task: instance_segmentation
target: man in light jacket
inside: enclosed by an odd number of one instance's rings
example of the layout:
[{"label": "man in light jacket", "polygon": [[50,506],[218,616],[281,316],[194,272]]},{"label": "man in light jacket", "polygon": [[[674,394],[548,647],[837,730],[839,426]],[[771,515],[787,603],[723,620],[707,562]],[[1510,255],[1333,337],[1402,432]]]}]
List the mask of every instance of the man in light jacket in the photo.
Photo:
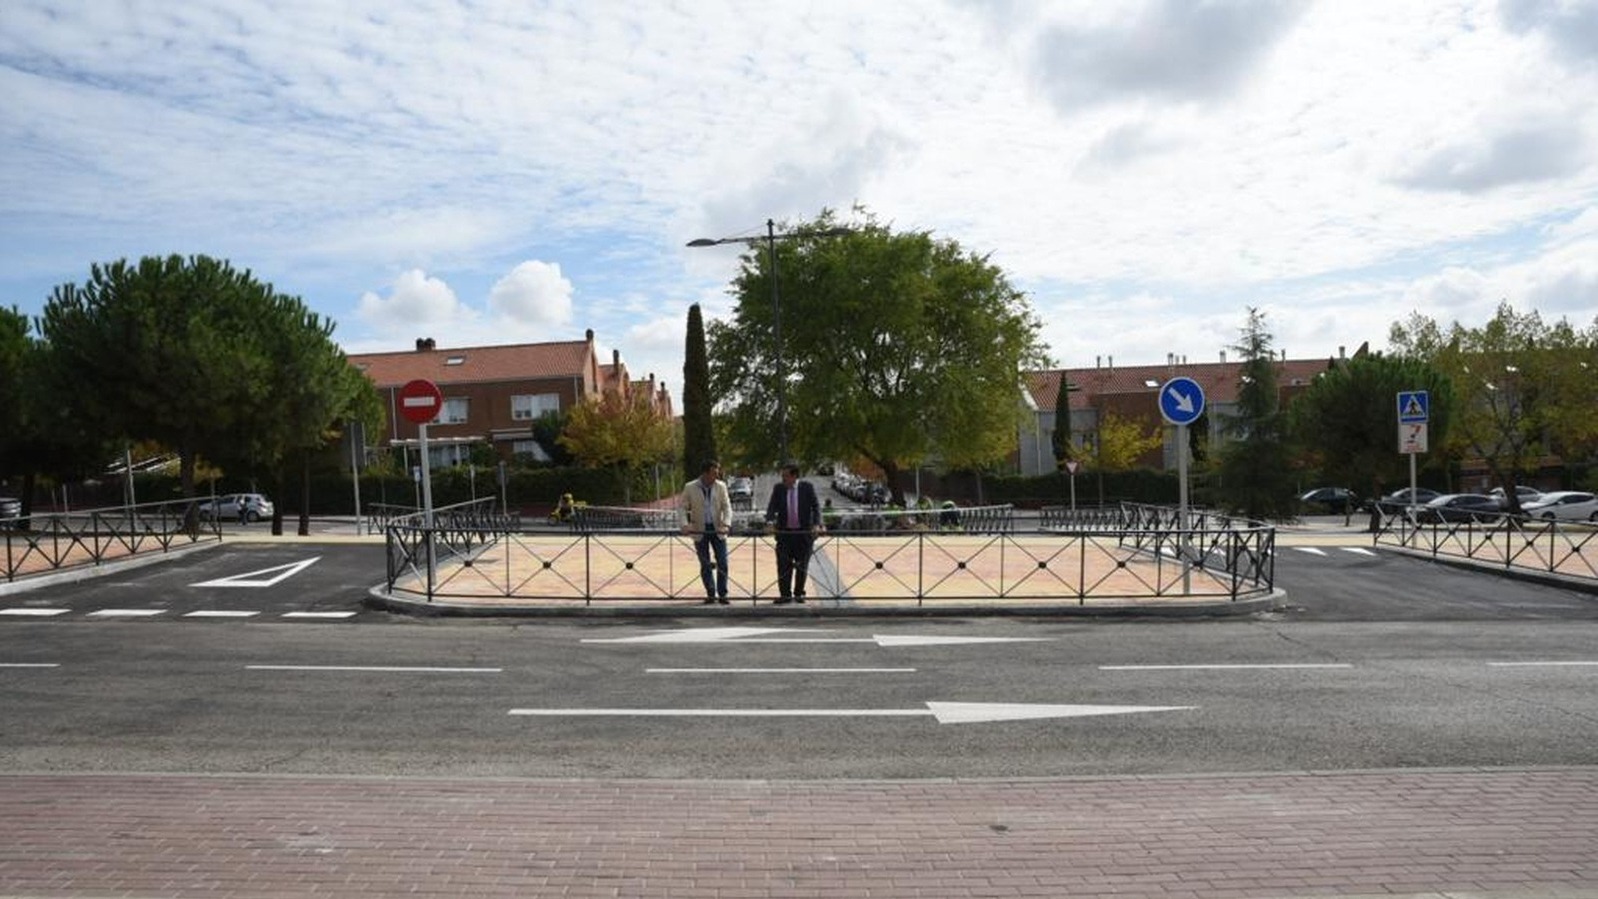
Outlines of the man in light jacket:
[{"label": "man in light jacket", "polygon": [[[705,462],[699,477],[687,483],[682,493],[681,506],[684,517],[683,532],[693,537],[700,566],[700,573],[707,597],[703,604],[728,604],[728,557],[727,538],[731,523],[731,506],[726,483],[720,480],[720,466],[716,460]],[[714,551],[714,570],[711,564]]]}]

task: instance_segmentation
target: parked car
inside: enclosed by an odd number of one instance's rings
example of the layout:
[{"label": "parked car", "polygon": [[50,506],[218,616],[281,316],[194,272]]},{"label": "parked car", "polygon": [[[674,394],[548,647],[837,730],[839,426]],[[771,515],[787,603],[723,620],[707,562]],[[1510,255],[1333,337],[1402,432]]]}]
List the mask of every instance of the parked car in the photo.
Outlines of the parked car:
[{"label": "parked car", "polygon": [[16,518],[21,516],[22,506],[20,499],[9,497],[0,497],[0,520]]},{"label": "parked car", "polygon": [[[1515,491],[1522,509],[1529,503],[1536,502],[1542,496],[1541,492],[1533,488],[1517,484]],[[1506,492],[1501,486],[1493,489],[1487,494],[1494,497],[1501,509],[1508,509],[1509,505]]]},{"label": "parked car", "polygon": [[273,503],[261,494],[253,493],[224,495],[201,503],[198,510],[202,518],[238,521],[240,514],[240,505],[244,507],[245,520],[252,522],[271,517],[274,511]]},{"label": "parked car", "polygon": [[1503,515],[1495,497],[1482,494],[1444,494],[1434,498],[1417,510],[1416,519],[1422,522],[1487,522],[1496,520]]},{"label": "parked car", "polygon": [[1582,520],[1598,522],[1598,496],[1590,492],[1578,491],[1555,491],[1542,494],[1537,501],[1523,505],[1522,510],[1527,516],[1547,520]]},{"label": "parked car", "polygon": [[[1431,500],[1443,494],[1438,491],[1418,486],[1414,491],[1414,499],[1411,500],[1411,488],[1403,488],[1392,492],[1373,502],[1378,510],[1385,514],[1391,514],[1402,511],[1412,505],[1423,506]],[[1367,503],[1365,508],[1369,509],[1371,504]]]},{"label": "parked car", "polygon": [[1342,487],[1323,487],[1311,490],[1301,495],[1299,501],[1306,511],[1317,511],[1325,513],[1344,514],[1360,506],[1359,497],[1352,490]]}]

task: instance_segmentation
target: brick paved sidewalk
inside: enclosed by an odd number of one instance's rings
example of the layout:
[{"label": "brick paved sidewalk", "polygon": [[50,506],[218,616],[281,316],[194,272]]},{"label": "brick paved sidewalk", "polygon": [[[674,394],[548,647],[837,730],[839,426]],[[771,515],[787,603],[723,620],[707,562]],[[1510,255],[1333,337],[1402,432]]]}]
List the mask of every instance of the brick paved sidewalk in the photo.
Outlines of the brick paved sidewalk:
[{"label": "brick paved sidewalk", "polygon": [[895,782],[651,781],[146,775],[0,775],[0,896],[252,897],[421,895],[426,896],[965,897],[969,896],[1264,897],[1461,894],[1572,899],[1598,897],[1598,767],[1569,769],[1438,770],[1131,778]]}]

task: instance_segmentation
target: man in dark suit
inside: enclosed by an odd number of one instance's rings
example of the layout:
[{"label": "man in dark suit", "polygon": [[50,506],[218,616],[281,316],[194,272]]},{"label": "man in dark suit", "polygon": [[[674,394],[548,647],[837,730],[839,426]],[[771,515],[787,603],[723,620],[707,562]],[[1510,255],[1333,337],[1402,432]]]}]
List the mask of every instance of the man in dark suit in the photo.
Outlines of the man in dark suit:
[{"label": "man in dark suit", "polygon": [[824,528],[816,492],[812,484],[799,478],[799,465],[790,462],[783,465],[780,484],[774,485],[765,514],[768,532],[775,532],[779,597],[774,604],[804,603],[807,570],[815,538]]}]

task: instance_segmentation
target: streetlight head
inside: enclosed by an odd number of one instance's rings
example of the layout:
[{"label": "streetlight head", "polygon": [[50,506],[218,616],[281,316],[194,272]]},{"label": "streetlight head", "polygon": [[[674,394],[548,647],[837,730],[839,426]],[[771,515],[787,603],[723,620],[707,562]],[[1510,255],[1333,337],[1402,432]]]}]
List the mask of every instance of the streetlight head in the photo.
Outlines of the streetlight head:
[{"label": "streetlight head", "polygon": [[719,241],[708,238],[698,238],[688,242],[686,246],[696,248],[708,247],[717,245]]},{"label": "streetlight head", "polygon": [[846,226],[839,226],[820,231],[815,233],[815,236],[822,237],[831,237],[848,235],[854,233],[854,229]]}]

